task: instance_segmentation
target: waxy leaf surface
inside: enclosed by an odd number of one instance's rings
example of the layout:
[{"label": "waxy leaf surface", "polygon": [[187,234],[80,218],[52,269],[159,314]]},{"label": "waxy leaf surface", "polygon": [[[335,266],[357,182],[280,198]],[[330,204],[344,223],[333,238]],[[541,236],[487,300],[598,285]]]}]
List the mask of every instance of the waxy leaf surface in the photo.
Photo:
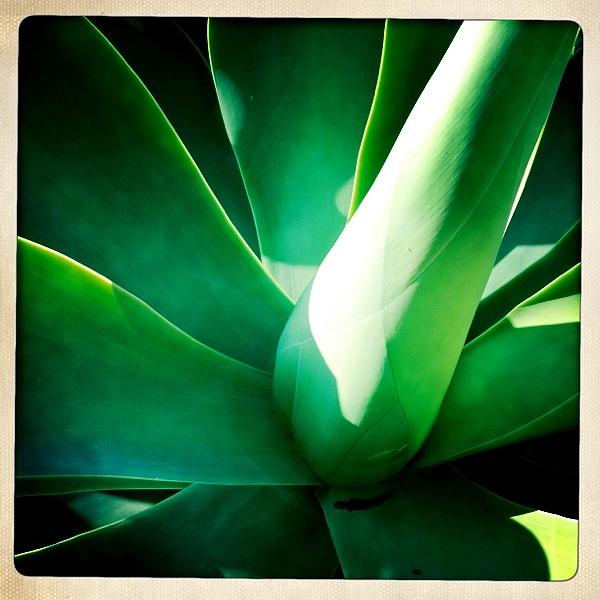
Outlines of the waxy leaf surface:
[{"label": "waxy leaf surface", "polygon": [[101,276],[59,254],[22,239],[18,248],[19,311],[18,324],[16,422],[16,474],[23,476],[97,475],[152,478],[165,480],[240,483],[312,483],[315,479],[296,453],[292,438],[271,405],[271,375],[215,352],[183,333],[139,300]]}]

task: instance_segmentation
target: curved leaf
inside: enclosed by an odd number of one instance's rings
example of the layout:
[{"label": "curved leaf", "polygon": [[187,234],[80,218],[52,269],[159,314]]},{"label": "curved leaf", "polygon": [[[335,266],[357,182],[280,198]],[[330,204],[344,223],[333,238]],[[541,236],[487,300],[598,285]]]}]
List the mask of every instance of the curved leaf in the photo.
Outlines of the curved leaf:
[{"label": "curved leaf", "polygon": [[415,467],[428,466],[478,452],[576,426],[579,412],[579,362],[580,320],[579,315],[580,269],[577,265],[513,310],[499,323],[465,346],[432,431],[414,462]]},{"label": "curved leaf", "polygon": [[272,406],[270,375],[221,355],[181,332],[133,296],[107,280],[67,258],[31,242],[20,240],[18,250],[18,323],[16,425],[16,474],[23,476],[100,475],[227,483],[313,483],[314,478],[297,454],[292,440]]},{"label": "curved leaf", "polygon": [[351,194],[357,153],[374,92],[382,43],[383,21],[285,20],[255,20],[209,19],[209,45],[211,65],[226,126],[239,163],[256,219],[263,263],[293,299],[298,297],[345,225]]},{"label": "curved leaf", "polygon": [[280,577],[325,578],[331,576],[338,562],[319,506],[308,490],[298,488],[274,487],[218,486],[195,484],[154,507],[115,524],[71,539],[47,548],[17,556],[15,562],[17,569],[24,574],[116,576],[276,578]]},{"label": "curved leaf", "polygon": [[496,21],[464,23],[417,103],[369,193],[321,265],[312,284],[295,307],[279,342],[274,387],[279,407],[286,416],[309,463],[321,478],[338,485],[375,482],[396,473],[419,449],[431,429],[462,350],[467,331],[489,274],[512,206],[558,87],[577,29],[574,24]]},{"label": "curved leaf", "polygon": [[[371,507],[361,509],[356,497],[368,499],[373,490],[331,490],[322,494],[322,504],[345,577],[363,579],[540,580],[565,580],[573,576],[577,568],[577,521],[530,509],[507,501],[470,482],[456,472],[445,468],[408,474],[376,501],[370,500]],[[363,499],[362,507],[369,503]]]},{"label": "curved leaf", "polygon": [[483,297],[478,306],[467,337],[467,343],[496,323],[518,304],[551,282],[580,261],[581,253],[581,221],[578,221],[557,243],[538,260],[521,270],[517,267],[505,273],[511,278],[491,293]]},{"label": "curved leaf", "polygon": [[461,22],[455,21],[418,20],[420,21],[388,19],[385,25],[382,55],[378,78],[373,102],[359,151],[349,216],[353,214],[364,198],[382,167],[398,135],[423,89],[441,60]]},{"label": "curved leaf", "polygon": [[209,65],[205,58],[184,31],[172,19],[158,18],[130,18],[96,17],[91,21],[107,38],[144,83],[165,114],[186,147],[225,211],[239,232],[255,253],[259,253],[257,235],[253,217],[234,154],[227,137]]},{"label": "curved leaf", "polygon": [[[569,61],[562,80],[527,181],[505,234],[497,256],[498,261],[505,262],[515,257],[514,264],[529,264],[538,258],[543,250],[556,243],[581,216],[582,138],[582,55],[578,54]],[[486,288],[484,295],[491,293],[494,289],[492,280]]]},{"label": "curved leaf", "polygon": [[217,350],[261,368],[272,368],[276,342],[291,306],[230,223],[181,142],[148,91],[104,37],[85,19],[70,17],[31,17],[22,24],[20,33],[19,144],[19,234],[54,249],[96,270],[141,298],[182,330]]}]

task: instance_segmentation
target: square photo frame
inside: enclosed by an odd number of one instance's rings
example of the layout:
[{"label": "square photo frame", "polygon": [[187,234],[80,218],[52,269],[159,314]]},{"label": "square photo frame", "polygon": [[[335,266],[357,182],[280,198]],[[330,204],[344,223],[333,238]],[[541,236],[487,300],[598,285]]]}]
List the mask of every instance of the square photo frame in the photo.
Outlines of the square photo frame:
[{"label": "square photo frame", "polygon": [[[201,4],[183,2],[160,4],[156,2],[7,2],[3,9],[2,74],[8,92],[1,101],[4,126],[0,145],[3,166],[3,180],[6,200],[2,204],[2,219],[0,221],[2,268],[0,271],[1,311],[2,316],[2,414],[6,435],[2,436],[2,522],[0,539],[2,545],[1,594],[18,598],[73,595],[78,597],[162,598],[168,595],[185,597],[226,597],[304,598],[324,594],[333,598],[362,598],[367,593],[377,599],[408,596],[417,598],[459,596],[467,598],[484,596],[505,596],[562,598],[566,596],[582,596],[598,584],[595,565],[598,541],[595,531],[597,508],[595,497],[593,468],[597,452],[598,426],[593,407],[598,370],[594,368],[597,360],[597,325],[595,317],[598,258],[600,254],[595,233],[599,216],[594,201],[598,186],[594,165],[597,164],[597,147],[595,146],[600,127],[598,122],[598,15],[583,1],[569,6],[548,0],[527,7],[512,2],[501,2],[492,11],[482,9],[473,2],[435,4],[423,3],[418,8],[394,5],[394,3],[380,3],[377,7],[357,7],[350,2],[337,2],[318,7],[296,5],[292,3],[268,3],[260,6],[240,6],[228,1]],[[18,437],[24,435],[19,423],[24,420],[15,408],[15,393],[19,394],[19,377],[15,361],[18,360],[20,343],[15,330],[19,318],[16,298],[17,248],[16,245],[17,219],[24,219],[17,209],[17,185],[18,177],[17,148],[20,160],[26,157],[26,148],[17,147],[17,83],[19,61],[27,60],[26,52],[18,48],[19,31],[44,15],[58,17],[93,15],[95,27],[97,22],[112,26],[110,17],[133,17],[129,25],[135,27],[135,17],[178,17],[183,24],[187,17],[266,17],[288,19],[290,18],[346,19],[531,20],[533,21],[572,21],[575,27],[581,27],[586,44],[582,54],[583,67],[583,126],[582,127],[583,158],[582,203],[581,205],[583,232],[581,241],[581,403],[579,409],[581,428],[579,438],[580,478],[579,480],[578,568],[566,581],[491,581],[487,576],[479,581],[451,579],[435,576],[424,581],[390,575],[388,579],[358,575],[345,580],[339,576],[328,578],[319,575],[308,578],[302,577],[250,579],[246,571],[215,572],[214,577],[227,575],[234,578],[229,581],[213,577],[208,570],[204,577],[189,577],[185,572],[178,573],[173,579],[159,572],[157,579],[149,572],[132,573],[133,577],[127,577],[118,570],[79,574],[92,576],[62,576],[74,574],[61,572],[27,572],[27,570],[16,569],[13,557],[15,523],[19,518],[15,501],[15,461],[42,461],[47,449],[52,448],[51,430],[46,435],[35,439],[41,444],[37,458],[19,452]],[[370,505],[366,508],[383,506],[395,492],[385,487],[365,498],[353,485],[353,476],[332,480],[334,484],[348,490],[343,495],[321,498],[321,506],[338,509],[341,507],[344,517],[353,516],[365,507],[364,502]],[[271,258],[262,259],[280,287],[295,301],[315,271],[303,270],[302,260],[292,269],[274,250]],[[231,143],[238,133],[236,118],[243,116],[243,107],[236,105],[236,87],[227,79],[214,75],[220,102],[226,94],[232,113],[225,115],[226,132]],[[244,360],[239,353],[246,352],[255,369],[262,370],[272,357],[261,357],[258,344],[251,346],[257,334],[250,329],[239,337],[251,340],[246,350],[234,341],[231,346],[218,349],[237,360]],[[130,296],[110,296],[116,304],[116,311],[126,311],[139,329],[136,335],[154,334],[146,313],[134,314],[140,308],[132,304]],[[33,245],[27,247],[31,262],[48,259],[50,263],[72,258],[66,250],[40,258],[38,248]],[[53,215],[33,214],[27,226],[42,231]],[[173,355],[181,347],[172,341],[172,330],[155,333],[158,340],[168,348],[173,343]],[[48,276],[48,288],[44,293],[51,293],[53,284],[56,290],[67,289],[59,276]],[[22,523],[31,522],[34,529],[40,508],[31,503],[31,517],[21,518]],[[466,464],[465,469],[484,478],[485,465]],[[241,459],[235,473],[240,478],[235,483],[244,487],[243,468],[249,468]],[[327,471],[327,466],[311,464],[323,479],[335,476]],[[251,306],[246,299],[238,301],[244,309],[256,318],[258,308]],[[168,318],[184,330],[174,305],[163,310],[174,310]],[[336,315],[336,310],[326,312],[322,322],[326,330]],[[80,503],[78,509],[88,514],[99,506],[93,503]],[[43,81],[43,73],[31,84],[31,97],[43,90],[34,87]],[[227,382],[243,376],[237,370],[225,372]],[[33,295],[41,289],[42,281],[32,281],[31,290],[26,292]],[[241,166],[244,160],[242,147],[236,148],[236,157]],[[411,565],[412,576],[421,576],[420,564]],[[360,556],[360,549],[342,550],[350,557]],[[343,413],[346,420],[358,419],[351,409]],[[72,306],[73,297],[64,296],[62,307]],[[215,472],[222,467],[218,456],[212,457]],[[134,496],[127,499],[131,505],[148,499]],[[255,499],[255,508],[270,500],[261,496]],[[349,201],[356,189],[348,186],[344,191]],[[95,299],[83,296],[80,299],[82,308]],[[461,485],[449,475],[449,490]],[[276,469],[290,468],[283,458],[275,466]],[[40,57],[48,47],[43,44],[34,50]],[[315,66],[329,58],[324,54],[314,59]],[[26,484],[35,487],[40,481],[31,476]],[[154,283],[158,290],[164,284],[148,277],[149,285]],[[294,474],[292,484],[303,483],[302,476]],[[242,184],[247,190],[252,185],[247,174]],[[50,50],[45,58],[49,65],[55,57]],[[509,471],[504,477],[510,479],[510,468],[514,467],[510,462],[503,466]],[[42,183],[50,190],[53,184],[52,178]],[[315,561],[327,560],[315,550]],[[284,149],[277,156],[279,160],[287,160]],[[44,115],[36,117],[38,125],[44,125]],[[155,366],[157,369],[168,354],[166,351]],[[343,281],[330,287],[334,291],[345,284]],[[150,179],[157,176],[151,168],[146,175]],[[43,312],[36,316],[42,322],[48,316]],[[69,96],[59,100],[63,110]],[[210,187],[217,187],[218,171]],[[380,477],[366,483],[380,485]],[[100,288],[104,282],[101,278],[94,282]],[[177,360],[167,368],[178,369]],[[152,457],[152,448],[146,449],[150,461]],[[160,490],[152,492],[162,501]],[[349,80],[361,75],[350,72]],[[319,234],[336,236],[322,229]],[[334,265],[331,272],[339,272],[339,265]],[[303,448],[304,455],[310,455],[310,448]],[[57,381],[65,381],[65,375],[58,375]],[[545,525],[542,523],[538,530],[543,535]],[[176,423],[178,427],[184,427],[184,419]],[[208,484],[218,482],[217,474]],[[551,450],[559,456],[561,448]],[[291,337],[290,347],[298,341]],[[293,365],[295,370],[300,368],[296,360]],[[118,513],[126,519],[130,513]],[[49,376],[56,369],[41,374]],[[355,240],[346,245],[354,248]],[[178,448],[172,448],[176,459]],[[185,473],[179,479],[186,483]],[[341,545],[345,542],[341,538],[336,541]],[[82,327],[86,326],[82,313]],[[94,352],[91,347],[83,352]],[[119,344],[114,345],[118,355]],[[158,376],[158,385],[164,385]],[[574,441],[565,439],[565,445]],[[306,510],[298,504],[297,510]],[[119,31],[113,32],[117,40]],[[297,214],[294,223],[300,222]],[[304,537],[304,530],[297,534]],[[17,425],[13,427],[17,413]],[[75,73],[66,73],[65,78]],[[179,478],[172,476],[171,482]],[[84,232],[85,221],[81,225]]]}]

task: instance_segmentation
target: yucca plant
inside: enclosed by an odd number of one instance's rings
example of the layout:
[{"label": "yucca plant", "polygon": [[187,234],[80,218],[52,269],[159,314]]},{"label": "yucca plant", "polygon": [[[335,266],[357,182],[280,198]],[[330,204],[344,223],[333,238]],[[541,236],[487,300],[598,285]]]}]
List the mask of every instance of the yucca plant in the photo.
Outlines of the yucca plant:
[{"label": "yucca plant", "polygon": [[564,22],[343,21],[31,17],[20,31],[18,310],[16,429],[16,567],[25,574],[228,577],[568,580],[577,567],[577,432],[578,420],[581,52],[576,24]]}]

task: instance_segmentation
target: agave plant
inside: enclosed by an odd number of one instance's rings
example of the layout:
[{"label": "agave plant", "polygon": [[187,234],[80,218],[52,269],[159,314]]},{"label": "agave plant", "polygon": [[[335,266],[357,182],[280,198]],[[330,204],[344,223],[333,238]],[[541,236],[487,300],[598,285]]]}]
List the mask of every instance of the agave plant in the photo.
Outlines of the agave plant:
[{"label": "agave plant", "polygon": [[16,567],[25,574],[232,577],[567,580],[577,569],[577,449],[578,433],[581,53],[577,25],[567,22],[340,21],[31,17],[20,31],[18,310],[16,429]]}]

